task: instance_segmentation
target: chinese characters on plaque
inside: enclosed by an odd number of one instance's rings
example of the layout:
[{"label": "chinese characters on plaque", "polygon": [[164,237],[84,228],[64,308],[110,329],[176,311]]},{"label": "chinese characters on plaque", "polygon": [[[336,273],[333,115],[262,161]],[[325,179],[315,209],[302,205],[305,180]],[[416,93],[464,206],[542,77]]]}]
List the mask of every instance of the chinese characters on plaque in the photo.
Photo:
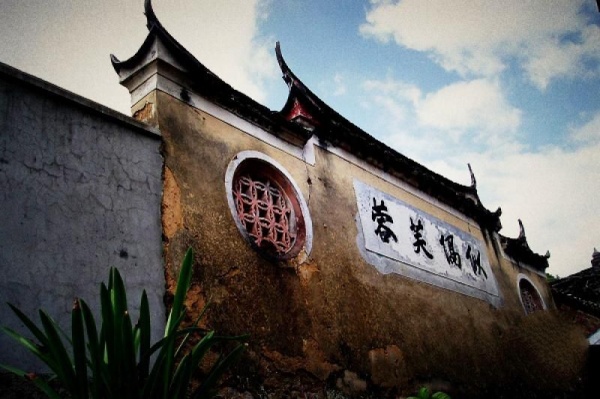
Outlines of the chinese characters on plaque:
[{"label": "chinese characters on plaque", "polygon": [[[432,276],[435,285],[445,285],[439,283],[440,278],[450,280],[455,283],[447,285],[454,287],[466,286],[492,295],[498,295],[497,286],[486,255],[484,244],[474,236],[432,215],[355,179],[354,185],[359,212],[359,221],[366,250],[375,254],[427,272],[418,275]],[[392,268],[392,272],[403,274],[404,267]]]}]

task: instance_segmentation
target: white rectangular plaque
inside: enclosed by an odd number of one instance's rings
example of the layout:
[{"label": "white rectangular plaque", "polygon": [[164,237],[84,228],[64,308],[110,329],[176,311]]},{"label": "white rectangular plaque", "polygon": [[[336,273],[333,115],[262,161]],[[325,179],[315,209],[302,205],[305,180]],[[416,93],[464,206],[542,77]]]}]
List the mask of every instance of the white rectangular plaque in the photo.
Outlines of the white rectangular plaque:
[{"label": "white rectangular plaque", "polygon": [[472,235],[388,194],[355,179],[354,186],[359,212],[359,222],[366,251],[400,263],[395,266],[393,262],[381,262],[371,255],[367,258],[377,260],[374,265],[382,272],[404,274],[432,284],[498,303],[498,290],[496,281],[491,269],[484,244]]}]

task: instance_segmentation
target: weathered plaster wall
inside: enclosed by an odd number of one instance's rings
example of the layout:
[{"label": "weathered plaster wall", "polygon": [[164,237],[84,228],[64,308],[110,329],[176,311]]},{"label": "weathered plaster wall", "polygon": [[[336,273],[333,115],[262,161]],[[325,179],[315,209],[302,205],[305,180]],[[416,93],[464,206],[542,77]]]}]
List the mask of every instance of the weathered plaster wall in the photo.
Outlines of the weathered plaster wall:
[{"label": "weathered plaster wall", "polygon": [[[196,250],[193,296],[189,303],[199,309],[209,297],[215,305],[208,315],[210,326],[231,334],[250,333],[251,341],[235,384],[241,389],[256,390],[259,386],[276,395],[292,391],[321,393],[325,384],[353,395],[377,392],[383,395],[408,394],[421,384],[435,379],[451,391],[460,393],[459,397],[480,397],[484,393],[548,389],[568,389],[583,365],[586,343],[578,331],[565,324],[554,312],[543,312],[526,317],[519,302],[514,265],[503,260],[493,238],[479,228],[406,191],[394,186],[322,148],[317,148],[315,166],[310,165],[164,93],[155,95],[158,123],[165,140],[165,161],[170,195],[165,195],[163,209],[174,210],[165,225],[165,247],[168,276],[174,277],[185,248],[192,245]],[[485,301],[393,274],[383,275],[363,259],[357,245],[357,206],[352,184],[355,178],[397,197],[485,241],[492,270],[497,278],[503,305],[496,309]],[[313,248],[308,260],[279,265],[258,255],[239,234],[227,204],[227,195],[224,183],[227,166],[235,155],[244,150],[260,151],[280,163],[293,177],[308,203],[313,223]]]},{"label": "weathered plaster wall", "polygon": [[[142,289],[147,289],[154,324],[153,339],[160,338],[165,319],[163,299],[165,281],[161,248],[160,209],[162,160],[158,133],[128,118],[3,66],[0,70],[0,215],[0,324],[25,333],[24,328],[5,303],[12,303],[37,320],[37,308],[43,308],[63,326],[69,327],[72,302],[75,297],[84,298],[94,309],[98,308],[100,282],[107,281],[109,267],[118,267],[126,282],[131,308],[137,308]],[[37,363],[4,334],[0,334],[0,363],[17,365],[27,369],[39,367]]]}]

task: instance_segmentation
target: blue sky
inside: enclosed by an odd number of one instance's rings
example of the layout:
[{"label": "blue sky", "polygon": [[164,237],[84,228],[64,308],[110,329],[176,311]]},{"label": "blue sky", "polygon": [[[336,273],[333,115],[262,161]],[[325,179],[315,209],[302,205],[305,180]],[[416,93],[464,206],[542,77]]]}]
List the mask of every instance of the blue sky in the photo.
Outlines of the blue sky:
[{"label": "blue sky", "polygon": [[[471,163],[477,178],[480,197],[489,209],[503,208],[503,234],[514,237],[518,234],[517,218],[522,218],[531,248],[538,253],[552,252],[549,272],[563,276],[589,266],[594,245],[600,248],[600,15],[595,0],[430,0],[372,1],[262,0],[228,1],[154,0],[154,9],[165,27],[197,58],[234,87],[276,111],[283,106],[287,92],[274,56],[274,43],[279,39],[287,64],[321,98],[348,119],[403,154],[460,183],[470,184],[467,162]],[[109,64],[109,53],[126,60],[138,49],[146,35],[143,0],[68,1],[64,0],[2,0],[0,7],[0,60],[128,115],[129,96]]]}]

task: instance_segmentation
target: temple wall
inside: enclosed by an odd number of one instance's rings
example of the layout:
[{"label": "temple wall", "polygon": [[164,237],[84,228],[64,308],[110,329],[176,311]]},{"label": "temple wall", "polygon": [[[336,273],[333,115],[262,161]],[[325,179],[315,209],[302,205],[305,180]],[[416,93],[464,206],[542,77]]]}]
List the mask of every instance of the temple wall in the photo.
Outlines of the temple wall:
[{"label": "temple wall", "polygon": [[[161,248],[160,212],[162,160],[159,150],[161,141],[158,133],[134,120],[8,67],[0,65],[0,309],[0,324],[25,334],[26,330],[5,302],[14,304],[34,320],[38,321],[37,309],[42,308],[62,325],[65,331],[70,331],[70,314],[74,297],[84,298],[98,316],[100,282],[107,281],[110,267],[118,267],[126,283],[131,309],[138,308],[142,288],[148,291],[153,327],[153,340],[158,340],[164,330],[165,312],[163,303],[164,277]],[[34,356],[24,351],[6,334],[0,333],[0,363],[17,366],[32,371],[41,369]]]},{"label": "temple wall", "polygon": [[[153,321],[153,341],[160,337],[165,315],[163,296],[169,306],[181,260],[188,247],[195,249],[194,279],[186,303],[193,321],[209,301],[212,305],[201,324],[222,334],[250,334],[248,346],[240,365],[224,380],[223,398],[256,397],[293,398],[404,397],[425,385],[465,398],[496,397],[559,397],[575,389],[585,361],[587,342],[581,330],[557,313],[544,274],[505,255],[500,235],[397,177],[340,148],[313,137],[301,145],[304,135],[280,129],[287,125],[198,66],[164,32],[161,41],[154,39],[129,61],[114,64],[122,84],[130,89],[136,121],[0,64],[0,256],[0,324],[22,332],[24,328],[3,302],[11,302],[33,317],[38,308],[43,308],[68,330],[73,297],[84,297],[97,312],[99,283],[106,280],[110,266],[118,266],[127,283],[130,302],[137,302],[143,287],[148,291]],[[40,365],[5,336],[0,334],[0,362],[32,370],[41,370]],[[528,312],[520,285],[523,281],[541,300],[542,311]],[[251,232],[248,227],[253,221],[244,201],[250,197],[262,216]],[[227,110],[200,96],[195,90],[216,98],[235,110]],[[459,203],[475,200],[474,190],[460,191]],[[256,116],[260,123],[235,116],[237,111]],[[424,180],[434,191],[437,175]],[[419,170],[400,175],[418,180]],[[149,35],[160,35],[160,26],[155,24]]]},{"label": "temple wall", "polygon": [[[268,392],[289,392],[290,387],[302,387],[303,392],[317,392],[325,386],[334,387],[351,396],[368,392],[396,392],[404,394],[435,377],[439,386],[460,391],[463,397],[514,390],[538,389],[540,384],[559,391],[573,383],[584,362],[586,344],[577,331],[565,324],[553,310],[526,316],[517,289],[518,274],[525,274],[539,289],[549,309],[554,309],[543,277],[504,258],[494,233],[482,231],[477,223],[398,182],[387,181],[367,167],[352,163],[324,145],[314,145],[311,162],[236,128],[230,120],[223,120],[158,90],[137,104],[133,111],[147,109],[149,102],[157,112],[147,118],[158,124],[165,141],[165,196],[163,202],[163,227],[167,270],[171,285],[186,247],[191,246],[196,250],[194,285],[188,304],[197,313],[210,297],[213,307],[208,315],[208,324],[222,332],[233,334],[249,333],[252,337],[238,379],[246,381],[248,391],[262,386]],[[257,252],[241,234],[228,203],[228,175],[232,162],[246,151],[257,151],[284,168],[297,186],[309,209],[313,242],[293,259],[276,262]],[[401,274],[409,268],[401,262],[366,249],[369,220],[361,220],[360,184],[367,185],[369,192],[385,193],[388,205],[399,199],[398,212],[417,212],[425,215],[431,226],[451,231],[477,243],[488,263],[486,289],[497,294],[469,294],[482,290],[465,289],[460,281],[420,271],[411,277]],[[393,228],[410,229],[409,220],[394,220]],[[437,237],[429,236],[431,248]]]}]

